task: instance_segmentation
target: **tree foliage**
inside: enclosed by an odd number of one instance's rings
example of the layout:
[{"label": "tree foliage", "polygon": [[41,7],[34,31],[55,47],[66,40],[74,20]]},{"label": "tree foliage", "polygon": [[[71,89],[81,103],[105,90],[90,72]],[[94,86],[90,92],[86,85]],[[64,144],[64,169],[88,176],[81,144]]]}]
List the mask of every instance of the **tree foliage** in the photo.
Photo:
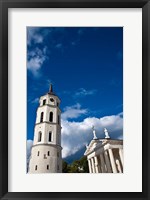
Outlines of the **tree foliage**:
[{"label": "tree foliage", "polygon": [[87,158],[84,156],[79,159],[80,160],[75,160],[73,163],[69,164],[67,162],[63,160],[63,173],[89,173],[88,164]]}]

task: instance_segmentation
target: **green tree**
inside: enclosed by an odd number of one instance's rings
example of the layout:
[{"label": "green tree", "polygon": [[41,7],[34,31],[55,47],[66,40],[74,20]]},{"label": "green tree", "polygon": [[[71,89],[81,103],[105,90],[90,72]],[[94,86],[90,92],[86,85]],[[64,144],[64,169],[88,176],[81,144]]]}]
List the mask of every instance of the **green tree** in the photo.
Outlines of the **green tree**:
[{"label": "green tree", "polygon": [[65,161],[63,159],[63,164],[61,165],[63,165],[62,169],[63,167],[62,172],[65,173],[89,173],[88,162],[86,157],[84,156],[82,157],[78,160],[73,161],[73,163],[69,164]]},{"label": "green tree", "polygon": [[84,156],[78,161],[80,161],[80,165],[83,169],[82,173],[89,173],[88,162],[86,157]]},{"label": "green tree", "polygon": [[62,172],[64,173],[68,173],[68,163],[67,162],[63,160],[62,163]]},{"label": "green tree", "polygon": [[80,173],[80,162],[77,160],[73,162],[70,166],[70,173]]}]

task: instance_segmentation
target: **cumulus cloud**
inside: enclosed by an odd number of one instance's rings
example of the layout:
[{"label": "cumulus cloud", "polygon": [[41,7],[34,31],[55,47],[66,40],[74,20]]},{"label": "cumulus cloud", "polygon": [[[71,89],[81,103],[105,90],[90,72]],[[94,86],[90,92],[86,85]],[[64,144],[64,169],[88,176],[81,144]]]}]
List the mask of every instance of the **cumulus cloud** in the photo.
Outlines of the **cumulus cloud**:
[{"label": "cumulus cloud", "polygon": [[93,95],[97,92],[96,91],[95,89],[91,90],[87,90],[83,88],[80,88],[76,93],[75,91],[74,97],[83,97],[89,95]]},{"label": "cumulus cloud", "polygon": [[82,28],[80,29],[79,29],[77,33],[80,35],[82,35],[84,32],[85,27],[84,29]]},{"label": "cumulus cloud", "polygon": [[32,100],[31,103],[35,104],[39,102],[39,98],[36,98]]},{"label": "cumulus cloud", "polygon": [[55,47],[59,49],[63,47],[64,46],[60,43],[58,43],[58,45],[57,43]]},{"label": "cumulus cloud", "polygon": [[42,43],[44,38],[42,34],[40,34],[40,28],[38,27],[28,27],[27,30],[27,44],[30,45],[31,45],[32,41],[34,44],[41,43]]},{"label": "cumulus cloud", "polygon": [[71,44],[72,45],[74,46],[77,45],[78,40],[74,40],[76,41],[72,41]]},{"label": "cumulus cloud", "polygon": [[[40,75],[40,70],[44,63],[48,58],[48,50],[47,45],[44,40],[46,37],[50,32],[50,30],[49,29],[45,29],[38,27],[28,27],[27,30],[27,43],[28,47],[27,62],[27,69],[31,72],[34,77],[39,77]],[[41,46],[42,43],[42,48]]]},{"label": "cumulus cloud", "polygon": [[106,116],[101,118],[91,117],[86,118],[81,122],[71,122],[67,120],[62,119],[61,123],[62,129],[62,148],[63,146],[62,154],[63,158],[72,155],[82,148],[93,138],[92,128],[93,124],[96,130],[96,134],[98,138],[103,138],[105,137],[104,132],[104,128],[107,128],[111,138],[120,139],[122,138],[123,130],[123,120],[122,115],[118,114],[120,115],[116,115]]},{"label": "cumulus cloud", "polygon": [[33,141],[31,140],[27,140],[26,144],[27,148],[27,169],[28,167],[29,161],[31,153],[31,149],[33,144]]},{"label": "cumulus cloud", "polygon": [[[123,137],[123,113],[120,113],[116,115],[105,116],[100,118],[94,117],[87,117],[82,121],[78,122],[74,121],[69,121],[69,119],[74,119],[79,117],[88,113],[88,109],[83,109],[80,104],[76,104],[72,106],[67,106],[62,114],[61,121],[61,125],[62,129],[61,134],[62,134],[61,139],[62,140],[61,145],[63,148],[62,153],[62,157],[65,158],[76,153],[77,152],[81,149],[93,139],[92,126],[94,126],[96,131],[96,134],[98,138],[103,138],[105,137],[104,132],[104,128],[107,128],[109,134],[112,139],[122,139]],[[28,140],[27,143],[27,159],[29,162],[30,153],[32,145],[32,140]]]},{"label": "cumulus cloud", "polygon": [[63,112],[61,117],[62,117],[63,120],[72,119],[78,118],[78,117],[82,115],[87,114],[88,110],[86,109],[82,109],[80,104],[78,103],[72,106],[69,106],[65,107],[64,112]]},{"label": "cumulus cloud", "polygon": [[31,51],[28,52],[28,56],[27,67],[29,71],[31,71],[34,76],[37,77],[39,76],[39,71],[45,61],[46,61],[47,57],[47,48],[46,46],[42,49],[41,49],[37,47]]}]

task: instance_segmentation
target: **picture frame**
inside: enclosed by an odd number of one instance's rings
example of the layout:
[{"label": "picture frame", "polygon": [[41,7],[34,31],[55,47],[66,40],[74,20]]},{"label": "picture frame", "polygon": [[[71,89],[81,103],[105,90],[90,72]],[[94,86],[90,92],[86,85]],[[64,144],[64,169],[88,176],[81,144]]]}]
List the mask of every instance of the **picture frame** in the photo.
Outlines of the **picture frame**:
[{"label": "picture frame", "polygon": [[[99,0],[95,1],[89,0],[70,0],[65,1],[57,0],[44,0],[46,1],[38,0],[6,0],[0,2],[1,12],[0,22],[1,32],[1,44],[2,44],[0,53],[1,57],[0,62],[1,87],[0,92],[1,92],[0,97],[0,129],[1,127],[0,136],[0,148],[1,146],[0,155],[0,195],[1,199],[57,199],[84,199],[82,198],[95,199],[97,198],[102,199],[110,199],[114,198],[125,199],[137,199],[146,200],[150,199],[150,193],[148,189],[150,180],[150,149],[149,140],[150,138],[149,133],[150,129],[149,125],[150,115],[150,108],[149,104],[150,96],[150,81],[149,77],[150,75],[150,71],[148,67],[150,66],[150,54],[149,56],[150,48],[150,1],[134,0],[126,1],[128,0]],[[9,8],[142,8],[142,159],[143,161],[142,166],[142,192],[93,192],[52,192],[9,192],[8,189],[8,131],[9,126],[8,119],[8,114],[9,110],[8,101],[9,96],[8,91],[8,35],[8,12]]]}]

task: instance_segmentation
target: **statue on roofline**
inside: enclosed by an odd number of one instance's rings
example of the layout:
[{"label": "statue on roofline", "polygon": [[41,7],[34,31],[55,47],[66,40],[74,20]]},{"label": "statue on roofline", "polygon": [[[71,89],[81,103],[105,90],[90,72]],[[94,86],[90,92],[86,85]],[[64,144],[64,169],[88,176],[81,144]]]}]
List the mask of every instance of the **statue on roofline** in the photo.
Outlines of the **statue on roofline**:
[{"label": "statue on roofline", "polygon": [[94,138],[93,136],[93,139],[97,139],[96,132],[94,126],[92,126],[93,134]]},{"label": "statue on roofline", "polygon": [[107,129],[105,128],[104,127],[105,139],[109,139],[110,137]]}]

